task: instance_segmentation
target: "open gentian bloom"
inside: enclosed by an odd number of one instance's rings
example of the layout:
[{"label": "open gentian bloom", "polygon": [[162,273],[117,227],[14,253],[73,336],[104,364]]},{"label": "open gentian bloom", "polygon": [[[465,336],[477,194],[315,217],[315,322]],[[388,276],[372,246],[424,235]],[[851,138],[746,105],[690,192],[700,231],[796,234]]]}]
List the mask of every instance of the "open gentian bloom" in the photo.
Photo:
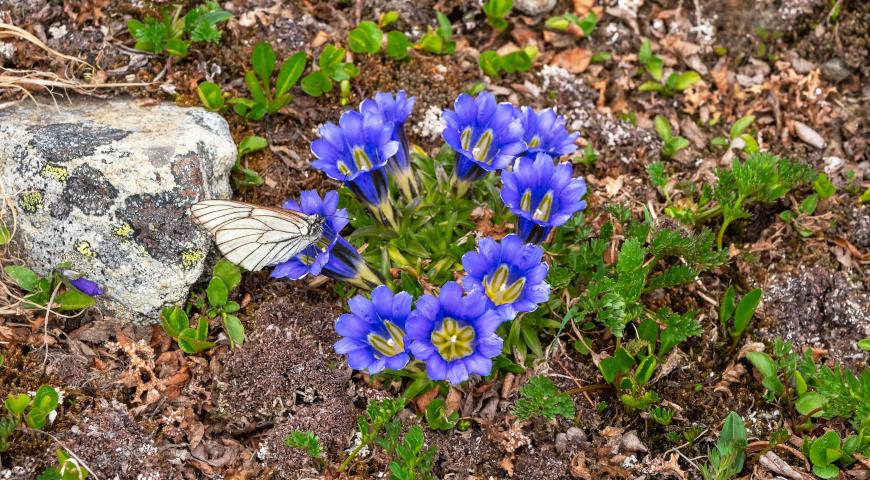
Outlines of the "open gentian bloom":
[{"label": "open gentian bloom", "polygon": [[338,126],[332,123],[325,124],[319,131],[322,137],[312,142],[311,150],[317,158],[311,165],[335,180],[342,181],[361,201],[368,205],[380,220],[398,229],[389,191],[389,183],[385,167],[389,159],[395,155],[400,147],[400,143],[391,139],[393,131],[392,122],[385,122],[380,114],[370,112],[365,114],[353,111],[346,111],[340,118]]},{"label": "open gentian bloom", "polygon": [[545,153],[555,158],[572,153],[578,149],[574,143],[579,133],[568,134],[564,124],[564,117],[557,115],[553,109],[548,109],[538,112],[529,107],[521,107],[521,119],[524,132],[524,140],[529,148],[525,155],[532,158],[538,153]]},{"label": "open gentian bloom", "polygon": [[548,271],[547,263],[542,263],[543,249],[533,244],[525,244],[518,235],[510,234],[498,242],[488,236],[479,242],[477,250],[468,252],[462,257],[462,263],[467,275],[462,281],[467,290],[483,292],[505,320],[513,319],[519,312],[530,312],[536,309],[538,305],[548,300],[551,288],[545,281]]},{"label": "open gentian bloom", "polygon": [[408,97],[404,90],[395,94],[378,92],[373,99],[367,99],[362,102],[360,110],[364,115],[371,112],[381,115],[384,122],[390,122],[394,125],[391,140],[399,142],[400,147],[394,156],[387,163],[388,170],[394,178],[399,189],[407,200],[413,200],[417,195],[418,189],[416,179],[412,170],[410,160],[409,144],[405,129],[405,123],[410,114],[415,102],[415,97]]},{"label": "open gentian bloom", "polygon": [[517,217],[517,232],[525,242],[538,243],[544,240],[552,229],[565,223],[574,213],[585,208],[587,203],[582,199],[586,192],[586,184],[582,178],[573,178],[572,165],[563,162],[555,166],[551,157],[540,152],[534,159],[523,157],[517,159],[511,171],[504,171],[501,176],[503,184],[501,195],[502,200]]},{"label": "open gentian bloom", "polygon": [[484,376],[489,374],[492,368],[492,359],[501,352],[503,341],[495,332],[502,321],[501,316],[493,309],[489,308],[489,304],[483,292],[472,292],[464,296],[462,288],[457,282],[448,282],[441,289],[437,298],[427,294],[418,299],[414,310],[408,319],[406,326],[407,337],[412,340],[411,351],[415,357],[425,363],[428,377],[434,380],[446,379],[453,384],[459,384],[473,374]]},{"label": "open gentian bloom", "polygon": [[298,202],[292,199],[284,203],[283,207],[310,215],[317,214],[325,218],[323,233],[319,240],[288,261],[276,265],[271,274],[273,278],[289,278],[295,281],[309,275],[323,274],[336,280],[344,281],[368,289],[383,283],[383,279],[369,267],[353,246],[338,234],[349,223],[346,209],[338,209],[339,194],[334,191],[329,191],[322,197],[314,190],[303,191]]},{"label": "open gentian bloom", "polygon": [[527,148],[523,138],[523,128],[518,116],[518,110],[509,103],[497,104],[495,98],[487,92],[481,92],[476,99],[464,93],[456,99],[453,110],[444,111],[443,116],[446,126],[442,133],[444,139],[456,153],[456,163],[453,174],[460,195],[464,194],[472,182],[482,177],[488,172],[505,168]]},{"label": "open gentian bloom", "polygon": [[386,286],[379,286],[372,292],[370,300],[361,295],[357,295],[349,301],[351,313],[340,316],[336,323],[336,330],[343,338],[335,344],[335,351],[340,354],[347,354],[349,367],[358,370],[367,370],[369,374],[375,374],[386,369],[399,370],[405,367],[410,359],[405,332],[406,321],[411,312],[412,296],[406,292],[395,294]]}]

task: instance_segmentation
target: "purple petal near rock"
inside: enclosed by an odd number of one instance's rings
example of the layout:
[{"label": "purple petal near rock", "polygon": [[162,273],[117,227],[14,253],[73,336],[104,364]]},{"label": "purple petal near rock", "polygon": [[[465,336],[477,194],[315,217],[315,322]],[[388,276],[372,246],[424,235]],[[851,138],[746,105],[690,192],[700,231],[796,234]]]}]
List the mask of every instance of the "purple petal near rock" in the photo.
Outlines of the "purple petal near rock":
[{"label": "purple petal near rock", "polygon": [[77,289],[83,293],[89,296],[95,296],[100,295],[104,293],[98,284],[84,277],[81,277],[69,282]]}]

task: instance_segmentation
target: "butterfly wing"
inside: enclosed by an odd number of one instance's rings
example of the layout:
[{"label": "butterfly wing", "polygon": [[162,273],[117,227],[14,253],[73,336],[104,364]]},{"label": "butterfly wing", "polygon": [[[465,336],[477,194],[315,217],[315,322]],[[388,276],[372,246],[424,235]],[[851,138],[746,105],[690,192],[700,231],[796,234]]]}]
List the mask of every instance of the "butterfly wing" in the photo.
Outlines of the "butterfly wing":
[{"label": "butterfly wing", "polygon": [[319,239],[318,229],[312,229],[313,218],[297,211],[257,206],[229,200],[208,200],[196,203],[190,209],[195,221],[214,235],[216,243],[220,251],[229,261],[250,271],[257,271],[266,266],[277,264],[288,260]]}]

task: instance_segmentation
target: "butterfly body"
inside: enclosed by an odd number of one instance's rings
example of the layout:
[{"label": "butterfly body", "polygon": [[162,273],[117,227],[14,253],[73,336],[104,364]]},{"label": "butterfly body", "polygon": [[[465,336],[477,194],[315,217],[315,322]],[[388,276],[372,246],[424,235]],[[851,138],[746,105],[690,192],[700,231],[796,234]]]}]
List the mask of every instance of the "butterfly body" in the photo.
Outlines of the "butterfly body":
[{"label": "butterfly body", "polygon": [[231,262],[251,271],[258,271],[265,267],[287,261],[318,241],[322,236],[326,218],[320,215],[308,215],[292,210],[252,205],[246,203],[227,200],[205,200],[191,206],[191,213],[194,221],[213,234],[216,243],[221,253]]}]

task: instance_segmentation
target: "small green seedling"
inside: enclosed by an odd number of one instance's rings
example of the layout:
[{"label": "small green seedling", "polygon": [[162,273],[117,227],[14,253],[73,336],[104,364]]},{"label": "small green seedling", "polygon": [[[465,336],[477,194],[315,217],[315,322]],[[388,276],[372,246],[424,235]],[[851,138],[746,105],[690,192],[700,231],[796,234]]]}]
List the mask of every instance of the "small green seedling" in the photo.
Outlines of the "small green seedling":
[{"label": "small green seedling", "polygon": [[638,60],[640,63],[651,77],[658,82],[662,81],[664,63],[663,59],[653,54],[650,39],[644,39],[641,45],[638,55]]},{"label": "small green seedling", "polygon": [[207,81],[203,81],[197,87],[197,93],[203,106],[209,111],[220,112],[224,110],[227,106],[226,101],[230,94],[222,92],[220,86],[213,82]]},{"label": "small green seedling", "polygon": [[327,465],[323,457],[321,446],[319,439],[313,432],[294,430],[284,440],[285,447],[301,450],[317,462],[321,469],[325,470]]},{"label": "small green seedling", "polygon": [[8,394],[4,404],[7,413],[5,417],[0,417],[0,453],[8,450],[10,445],[9,439],[22,423],[32,429],[41,430],[53,420],[52,414],[58,408],[60,396],[57,390],[48,385],[42,385],[32,397],[26,393],[14,394]]},{"label": "small green seedling", "polygon": [[761,300],[763,293],[762,289],[758,288],[749,291],[735,306],[736,296],[736,289],[731,285],[726,291],[720,304],[719,319],[722,330],[729,333],[736,342],[745,331]]},{"label": "small green seedling", "polygon": [[491,78],[497,79],[503,71],[509,74],[517,72],[526,72],[532,69],[534,59],[538,56],[537,49],[533,46],[528,46],[523,49],[519,50],[503,55],[501,55],[494,51],[486,51],[481,54],[479,60],[479,64],[484,73]]},{"label": "small green seedling", "polygon": [[573,27],[577,29],[587,37],[593,32],[597,24],[598,19],[594,12],[590,11],[585,17],[581,19],[574,14],[568,13],[558,16],[551,17],[545,21],[545,27],[548,29],[561,32],[566,32]]},{"label": "small green seedling", "polygon": [[57,466],[51,467],[46,470],[38,476],[36,480],[83,480],[87,479],[89,475],[89,471],[75,459],[69,455],[64,449],[57,449],[56,454],[58,462]]},{"label": "small green seedling", "polygon": [[521,398],[517,400],[512,412],[519,420],[526,420],[534,416],[544,417],[548,420],[553,420],[558,414],[569,420],[573,420],[575,413],[575,407],[571,396],[558,390],[554,383],[549,378],[538,375],[530,378],[528,382],[520,391]]},{"label": "small green seedling", "polygon": [[444,399],[440,398],[435,398],[427,406],[425,413],[425,417],[430,428],[434,430],[449,430],[455,427],[459,419],[459,413],[454,411],[448,414]]},{"label": "small green seedling", "polygon": [[660,115],[657,115],[654,120],[655,130],[663,142],[663,146],[661,151],[661,155],[666,158],[670,158],[680,150],[687,148],[690,143],[686,138],[673,135],[671,126],[668,120],[664,117]]},{"label": "small green seedling", "polygon": [[748,153],[757,152],[759,148],[753,136],[745,132],[754,121],[756,117],[750,114],[742,117],[735,122],[732,126],[728,138],[720,137],[716,137],[711,140],[711,144],[715,146],[735,148],[746,151]]},{"label": "small green seedling", "polygon": [[486,0],[483,5],[483,10],[486,16],[488,22],[495,30],[502,31],[507,28],[508,24],[506,17],[509,14],[513,7],[513,0]]},{"label": "small green seedling", "polygon": [[839,478],[840,469],[837,464],[844,467],[856,462],[853,456],[856,453],[866,454],[870,441],[862,435],[849,437],[842,443],[839,433],[835,431],[828,431],[817,439],[804,438],[802,450],[812,464],[813,473],[823,479]]},{"label": "small green seedling", "polygon": [[264,180],[256,171],[242,166],[241,161],[245,156],[268,147],[268,141],[264,138],[256,135],[252,135],[245,138],[239,143],[236,161],[232,169],[234,185],[238,188],[242,187],[259,186],[263,184]]},{"label": "small green seedling", "polygon": [[192,42],[208,42],[217,43],[221,37],[221,33],[217,25],[231,18],[231,13],[221,9],[215,1],[210,1],[189,11],[185,16],[181,16],[182,5],[177,6],[174,12],[171,16],[168,9],[163,9],[160,18],[148,17],[144,22],[134,19],[128,20],[128,30],[136,40],[135,49],[150,52],[158,55],[165,52],[175,57],[185,57]]},{"label": "small green seedling", "polygon": [[[252,51],[251,58],[252,70],[246,72],[244,79],[252,98],[231,98],[228,103],[233,106],[234,111],[248,120],[260,120],[266,115],[275,113],[288,104],[292,97],[289,91],[300,79],[307,63],[307,55],[303,52],[298,52],[283,62],[278,72],[273,86],[272,78],[276,65],[276,55],[271,45],[266,42],[258,42]],[[214,98],[215,94],[213,88],[209,86],[209,98]]]},{"label": "small green seedling", "polygon": [[663,426],[667,426],[671,424],[674,415],[673,411],[666,408],[660,407],[656,407],[651,410],[650,415],[653,420],[657,423]]},{"label": "small green seedling", "polygon": [[163,308],[161,312],[161,321],[163,329],[168,336],[175,340],[183,352],[192,355],[208,349],[216,345],[208,340],[208,321],[201,316],[195,328],[190,327],[190,321],[186,312],[177,306]]},{"label": "small green seedling", "polygon": [[455,50],[456,44],[452,39],[452,26],[447,16],[440,12],[436,12],[437,24],[437,28],[429,27],[427,33],[422,36],[414,48],[438,55],[451,55]]},{"label": "small green seedling", "polygon": [[804,198],[798,206],[796,210],[788,210],[781,212],[779,216],[781,220],[792,225],[799,234],[804,237],[811,237],[815,232],[808,228],[804,227],[799,218],[805,216],[813,216],[820,201],[829,199],[836,193],[836,189],[830,181],[825,173],[820,173],[813,183],[815,193],[811,194]]},{"label": "small green seedling", "polygon": [[720,436],[713,449],[709,453],[709,462],[701,467],[701,473],[705,480],[729,480],[735,478],[743,469],[746,457],[747,435],[743,419],[737,413],[732,411],[725,419]]},{"label": "small green seedling", "polygon": [[347,52],[342,48],[328,43],[321,52],[318,62],[320,69],[308,74],[302,79],[301,86],[304,92],[311,96],[318,97],[333,90],[333,82],[339,82],[340,92],[340,101],[343,106],[349,103],[350,87],[350,80],[359,75],[359,69],[352,63],[344,61]]},{"label": "small green seedling", "polygon": [[640,85],[639,91],[644,92],[656,92],[660,93],[664,96],[669,98],[685,90],[701,79],[699,74],[693,70],[687,72],[677,73],[675,72],[670,74],[664,82],[652,81],[647,81]]},{"label": "small green seedling", "polygon": [[579,163],[583,165],[590,166],[594,164],[598,160],[598,155],[591,143],[588,143],[582,151],[582,155],[578,157],[573,157],[574,163]]},{"label": "small green seedling", "polygon": [[411,42],[403,32],[397,31],[391,31],[384,34],[383,28],[395,22],[399,17],[398,12],[392,11],[382,14],[377,23],[370,21],[363,21],[349,33],[347,42],[350,50],[355,53],[377,54],[381,49],[385,37],[386,43],[385,51],[387,56],[395,60],[402,60],[408,57],[408,51],[412,46]]}]

